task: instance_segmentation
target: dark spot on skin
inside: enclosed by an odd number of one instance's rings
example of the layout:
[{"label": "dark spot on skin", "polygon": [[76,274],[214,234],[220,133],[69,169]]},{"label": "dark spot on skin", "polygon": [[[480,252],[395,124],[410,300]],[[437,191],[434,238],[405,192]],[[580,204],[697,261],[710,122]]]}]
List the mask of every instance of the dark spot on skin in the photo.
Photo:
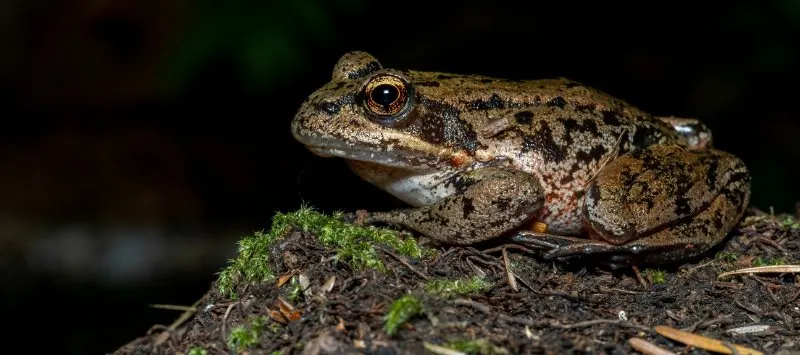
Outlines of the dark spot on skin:
[{"label": "dark spot on skin", "polygon": [[573,118],[569,118],[562,121],[567,132],[568,133],[590,133],[594,136],[599,137],[600,135],[599,130],[597,124],[594,120],[590,119],[584,119],[579,121]]},{"label": "dark spot on skin", "polygon": [[498,198],[496,199],[491,201],[491,204],[497,208],[499,210],[500,210],[504,211],[508,209],[511,203],[511,202],[510,198]]},{"label": "dark spot on skin", "polygon": [[451,147],[464,149],[470,153],[474,153],[479,148],[480,144],[477,139],[477,134],[469,123],[460,118],[461,113],[458,109],[451,105],[446,103],[422,97],[418,108],[413,111],[407,118],[407,122],[405,127],[400,127],[404,131],[409,132],[432,144],[442,144]]},{"label": "dark spot on skin", "polygon": [[583,84],[575,82],[570,82],[565,85],[566,88],[582,87],[583,85]]},{"label": "dark spot on skin", "polygon": [[524,136],[523,141],[522,152],[537,151],[541,152],[542,157],[546,163],[561,163],[566,157],[566,148],[556,143],[553,137],[553,134],[547,122],[543,121],[539,121],[539,126],[535,129],[533,134]]},{"label": "dark spot on skin", "polygon": [[637,176],[633,171],[627,170],[623,170],[620,174],[620,179],[623,185],[629,187],[632,185],[635,180]]},{"label": "dark spot on skin", "polygon": [[483,83],[490,83],[494,81],[495,80],[489,79],[481,79],[480,82]]},{"label": "dark spot on skin", "polygon": [[475,206],[474,208],[473,200],[470,198],[463,198],[462,210],[464,219],[469,219],[470,215],[475,211]]},{"label": "dark spot on skin", "polygon": [[592,112],[596,109],[596,105],[594,104],[588,104],[584,105],[579,105],[575,106],[575,110],[578,112],[585,113]]},{"label": "dark spot on skin", "polygon": [[439,87],[440,85],[441,84],[437,81],[428,81],[424,82],[421,82],[413,84],[416,86],[435,87]]},{"label": "dark spot on skin", "polygon": [[484,110],[501,108],[505,108],[505,101],[501,99],[499,95],[493,94],[489,100],[478,99],[470,103],[469,106],[474,110]]},{"label": "dark spot on skin", "polygon": [[717,231],[722,231],[720,230],[724,227],[723,218],[720,212],[719,211],[713,216],[712,220],[714,224]]},{"label": "dark spot on skin", "polygon": [[534,102],[536,105],[540,105],[542,101],[539,95],[536,95],[534,98]]},{"label": "dark spot on skin", "polygon": [[576,153],[576,160],[581,163],[587,164],[594,160],[595,161],[599,161],[606,152],[607,154],[607,150],[603,145],[598,145],[591,148],[589,152],[587,153],[581,150]]},{"label": "dark spot on skin", "polygon": [[606,111],[602,111],[602,118],[604,123],[611,126],[619,126],[621,123],[616,113],[612,111],[604,110]]},{"label": "dark spot on skin", "polygon": [[738,171],[730,175],[729,182],[729,184],[736,183],[734,182],[739,182],[745,184],[745,185],[750,183],[751,181],[751,176],[745,171]]},{"label": "dark spot on skin", "polygon": [[641,161],[643,170],[657,170],[661,169],[660,161],[658,157],[653,154],[651,150],[641,149],[635,151],[632,155],[635,158]]},{"label": "dark spot on skin", "polygon": [[647,206],[647,210],[653,210],[655,203],[655,198],[648,198],[648,196],[652,197],[653,193],[650,185],[646,182],[641,182],[636,184],[639,188],[641,192],[641,196],[646,196],[637,202],[644,202]]},{"label": "dark spot on skin", "polygon": [[647,125],[641,125],[637,126],[633,136],[633,144],[639,148],[643,148],[657,143],[660,137],[659,136],[658,131],[654,129],[654,127]]},{"label": "dark spot on skin", "polygon": [[566,101],[560,96],[556,96],[548,101],[546,104],[548,106],[555,106],[561,108],[562,108],[566,105]]},{"label": "dark spot on skin", "polygon": [[437,78],[441,80],[446,79],[450,79],[454,78],[454,76],[442,74],[438,75]]},{"label": "dark spot on skin", "polygon": [[348,79],[357,79],[362,78],[374,72],[375,72],[381,68],[380,64],[376,61],[371,61],[364,66],[352,72],[348,73]]},{"label": "dark spot on skin", "polygon": [[585,137],[586,134],[590,134],[594,137],[600,137],[601,135],[596,122],[592,119],[585,119],[577,120],[573,118],[559,119],[559,121],[564,127],[564,132],[567,132],[564,138],[566,146],[573,144],[575,135]]},{"label": "dark spot on skin", "polygon": [[526,125],[531,123],[534,116],[532,112],[530,111],[522,111],[515,114],[513,115],[516,119],[517,123]]},{"label": "dark spot on skin", "polygon": [[571,177],[573,174],[581,169],[583,165],[579,163],[576,162],[575,164],[574,162],[570,169],[570,180],[568,181],[572,181],[572,177]]},{"label": "dark spot on skin", "polygon": [[342,88],[342,87],[346,85],[346,82],[339,82],[334,86],[333,90],[337,90]]},{"label": "dark spot on skin", "polygon": [[719,161],[718,159],[709,159],[703,163],[708,166],[705,182],[706,181],[707,186],[712,190],[716,190],[717,186],[717,172]]}]

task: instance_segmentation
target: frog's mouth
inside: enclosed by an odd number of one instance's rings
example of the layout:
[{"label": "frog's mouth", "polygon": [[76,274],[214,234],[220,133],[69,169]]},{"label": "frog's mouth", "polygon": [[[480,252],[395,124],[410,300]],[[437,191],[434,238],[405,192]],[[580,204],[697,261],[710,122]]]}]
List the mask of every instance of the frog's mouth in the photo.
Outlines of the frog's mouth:
[{"label": "frog's mouth", "polygon": [[305,144],[305,147],[315,155],[328,158],[335,157],[351,160],[362,161],[411,170],[432,170],[443,163],[443,159],[437,156],[426,155],[419,152],[391,150],[388,151],[364,148],[359,149],[355,147],[348,146],[343,148],[335,145],[315,145]]}]

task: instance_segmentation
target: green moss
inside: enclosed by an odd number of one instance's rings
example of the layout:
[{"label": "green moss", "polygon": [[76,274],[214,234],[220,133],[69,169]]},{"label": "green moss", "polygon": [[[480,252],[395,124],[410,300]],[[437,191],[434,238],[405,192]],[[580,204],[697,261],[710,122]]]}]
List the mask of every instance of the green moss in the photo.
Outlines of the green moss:
[{"label": "green moss", "polygon": [[258,344],[261,336],[265,329],[265,325],[267,321],[267,318],[263,316],[258,316],[251,319],[248,326],[237,326],[232,329],[227,342],[229,348],[239,353]]},{"label": "green moss", "polygon": [[201,347],[195,346],[188,350],[187,355],[206,355],[208,354],[207,350]]},{"label": "green moss", "polygon": [[292,279],[289,291],[288,290],[287,299],[288,301],[293,302],[297,301],[302,293],[303,289],[298,277],[294,276]]},{"label": "green moss", "polygon": [[457,295],[467,295],[481,293],[489,290],[492,284],[484,279],[479,277],[472,277],[453,280],[443,279],[435,279],[425,284],[425,290],[428,292],[437,294],[445,297],[449,297]]},{"label": "green moss", "polygon": [[447,347],[454,350],[460,351],[467,354],[505,354],[509,353],[505,349],[497,347],[487,340],[485,339],[476,339],[474,340],[461,340],[448,343]]},{"label": "green moss", "polygon": [[247,328],[243,326],[237,326],[232,329],[227,342],[230,349],[231,349],[238,353],[255,345],[258,344],[258,338],[252,330]]},{"label": "green moss", "polygon": [[725,262],[733,262],[737,260],[739,255],[733,252],[721,252],[716,255],[716,259]]},{"label": "green moss", "polygon": [[782,223],[782,227],[786,229],[800,229],[800,221],[799,221],[794,218],[790,216],[789,216],[784,219]]},{"label": "green moss", "polygon": [[649,276],[653,283],[656,284],[663,284],[666,280],[666,272],[662,270],[656,269],[646,269],[642,272],[646,275]]},{"label": "green moss", "polygon": [[779,257],[775,258],[767,258],[757,257],[752,260],[752,265],[756,267],[762,266],[777,265],[782,265],[786,264],[786,263],[785,259]]},{"label": "green moss", "polygon": [[339,212],[329,216],[318,212],[307,206],[303,206],[298,210],[287,214],[277,213],[273,218],[271,229],[268,233],[258,232],[239,241],[238,257],[229,261],[229,265],[220,272],[218,282],[219,292],[228,297],[235,298],[235,286],[241,282],[270,282],[276,277],[269,265],[269,252],[275,241],[283,237],[291,226],[318,236],[324,246],[337,249],[337,259],[350,264],[355,269],[366,268],[374,268],[385,272],[385,267],[379,257],[375,246],[379,244],[385,245],[403,255],[417,258],[432,254],[433,250],[421,248],[413,237],[399,238],[399,231],[371,226],[359,226],[342,221],[343,213]]},{"label": "green moss", "polygon": [[384,330],[389,336],[393,336],[396,332],[398,327],[414,317],[423,313],[423,307],[421,301],[417,298],[411,295],[404,295],[393,302],[388,312],[384,317]]}]

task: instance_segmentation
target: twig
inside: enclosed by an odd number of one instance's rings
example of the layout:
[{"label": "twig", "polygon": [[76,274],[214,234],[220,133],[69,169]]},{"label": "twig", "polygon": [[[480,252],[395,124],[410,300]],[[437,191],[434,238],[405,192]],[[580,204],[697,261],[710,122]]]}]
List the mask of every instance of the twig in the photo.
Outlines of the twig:
[{"label": "twig", "polygon": [[758,238],[759,241],[766,244],[770,245],[779,250],[785,254],[790,254],[790,252],[783,246],[779,244],[775,241],[762,236]]},{"label": "twig", "polygon": [[648,332],[654,332],[654,330],[648,327],[632,323],[628,321],[619,319],[596,319],[592,320],[569,324],[560,324],[556,322],[551,322],[549,326],[561,329],[571,329],[589,327],[594,325],[603,324],[612,324],[630,328],[632,328]]},{"label": "twig", "polygon": [[457,299],[453,302],[457,305],[469,306],[487,315],[496,316],[500,319],[508,323],[530,326],[535,327],[539,327],[545,323],[536,322],[532,320],[526,318],[509,316],[505,314],[497,312],[493,312],[489,306],[479,302],[469,299]]},{"label": "twig", "polygon": [[680,276],[684,277],[688,277],[695,273],[695,272],[701,268],[705,267],[715,262],[714,260],[707,262],[693,267],[686,270],[686,272],[682,275]]},{"label": "twig", "polygon": [[604,286],[600,286],[598,290],[605,292],[614,292],[632,295],[636,295],[641,294],[644,292],[640,292],[627,290],[616,288],[609,288]]},{"label": "twig", "polygon": [[648,285],[647,283],[642,276],[637,266],[633,265],[635,266],[632,266],[632,270],[633,270],[636,277],[638,281],[643,287],[643,289],[647,290],[648,289]]},{"label": "twig", "polygon": [[238,302],[232,302],[227,308],[222,320],[221,333],[221,335],[223,339],[227,337],[226,330],[226,325],[227,319],[232,309]]},{"label": "twig", "polygon": [[484,253],[492,253],[498,251],[500,251],[506,249],[516,249],[532,255],[540,255],[541,253],[535,251],[525,247],[518,244],[508,243],[509,244],[504,244],[499,246],[488,249],[483,250]]},{"label": "twig", "polygon": [[641,338],[633,338],[629,339],[629,344],[633,349],[638,351],[646,355],[675,355],[675,353],[664,349]]},{"label": "twig", "polygon": [[513,291],[518,292],[519,290],[516,281],[516,276],[511,268],[510,262],[505,247],[502,250],[502,255],[504,263],[504,267],[505,269],[508,282],[509,285]]},{"label": "twig", "polygon": [[746,268],[722,273],[718,275],[718,278],[722,278],[728,276],[740,274],[768,273],[800,273],[800,265],[770,265],[766,266],[763,266]]},{"label": "twig", "polygon": [[429,278],[411,265],[401,257],[386,249],[381,247],[377,248],[392,257],[405,266],[415,274],[424,280],[428,282]]},{"label": "twig", "polygon": [[196,312],[197,308],[190,306],[176,305],[166,304],[153,304],[149,305],[151,308],[162,309],[170,310],[185,311],[189,311]]}]

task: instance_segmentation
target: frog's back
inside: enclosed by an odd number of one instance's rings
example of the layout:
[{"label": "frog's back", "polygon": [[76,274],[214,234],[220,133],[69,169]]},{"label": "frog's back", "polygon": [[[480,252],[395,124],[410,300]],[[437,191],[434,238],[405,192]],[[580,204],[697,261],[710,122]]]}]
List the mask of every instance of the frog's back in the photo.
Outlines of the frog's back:
[{"label": "frog's back", "polygon": [[477,130],[479,139],[491,156],[509,157],[517,167],[539,177],[545,188],[548,203],[538,218],[549,225],[552,230],[567,233],[581,233],[580,209],[587,184],[603,166],[621,154],[650,145],[676,141],[677,137],[673,128],[667,123],[605,93],[565,79],[514,81],[472,76],[469,81],[455,75],[444,80],[465,80],[458,86],[463,90],[461,95],[444,95],[448,97],[458,97],[460,101],[449,103],[460,107]]}]

